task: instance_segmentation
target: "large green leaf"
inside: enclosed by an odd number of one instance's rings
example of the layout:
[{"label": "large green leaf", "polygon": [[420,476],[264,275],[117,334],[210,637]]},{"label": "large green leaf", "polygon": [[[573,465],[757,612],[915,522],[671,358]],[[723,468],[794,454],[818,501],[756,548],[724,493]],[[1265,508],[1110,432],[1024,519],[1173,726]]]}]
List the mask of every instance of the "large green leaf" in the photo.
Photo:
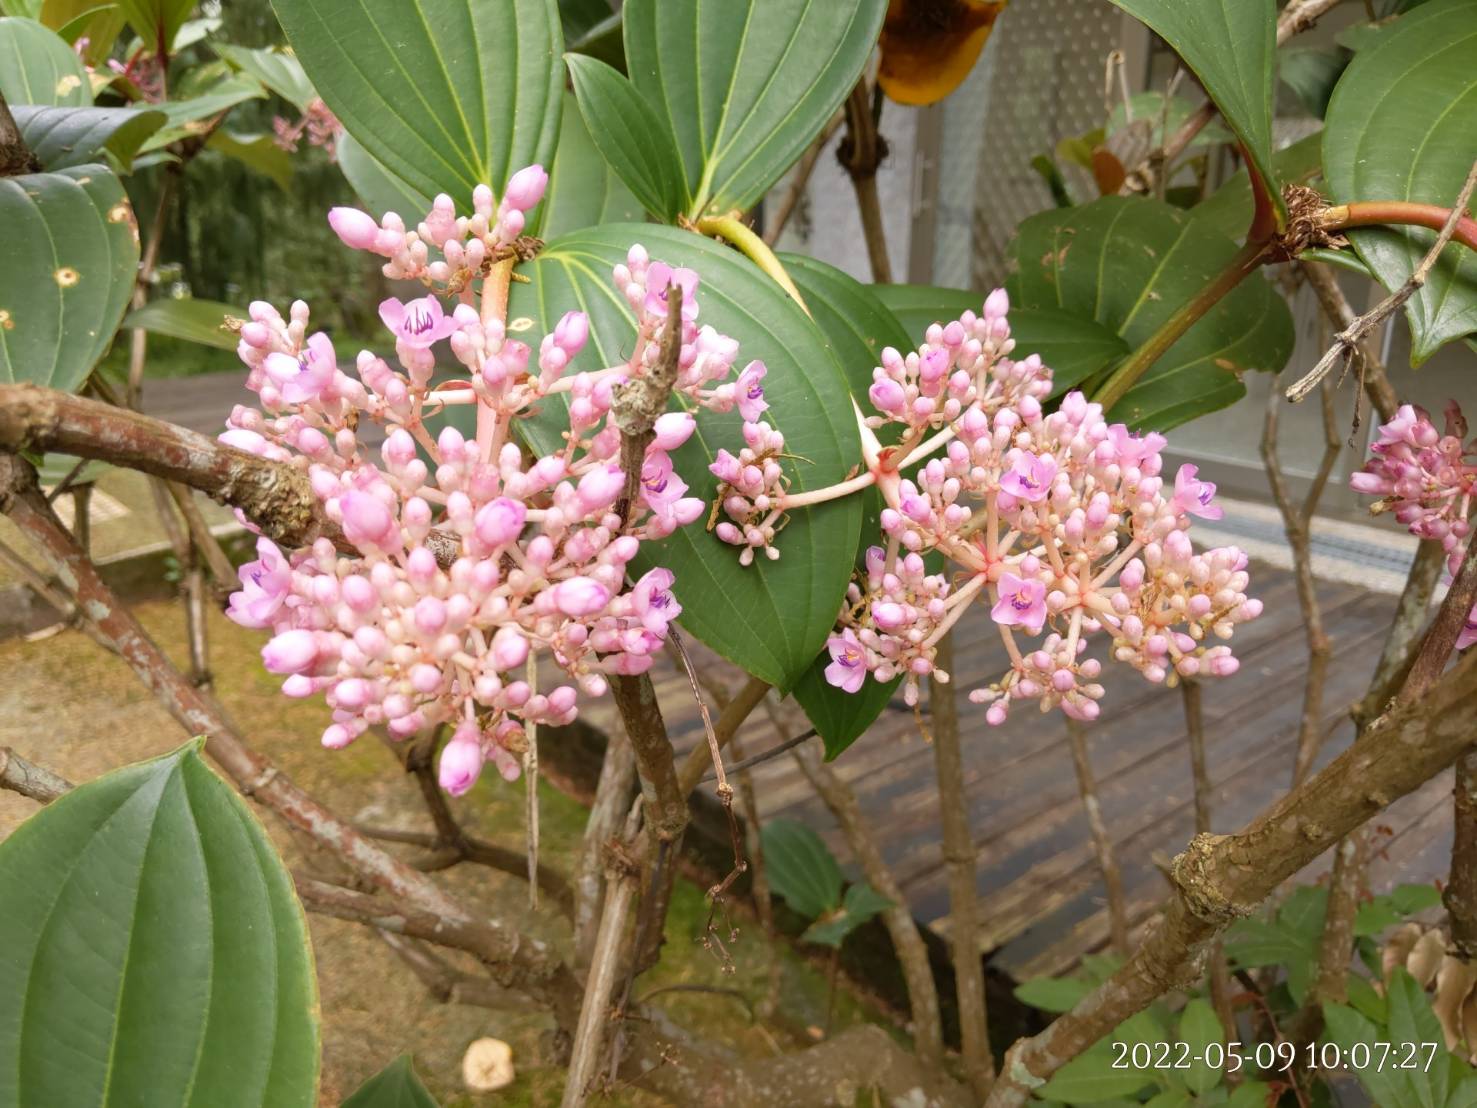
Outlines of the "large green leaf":
[{"label": "large green leaf", "polygon": [[[1325,178],[1335,201],[1403,200],[1451,206],[1477,153],[1477,0],[1436,0],[1400,17],[1375,45],[1358,52],[1335,90],[1327,112],[1323,144]],[[1453,243],[1431,271],[1425,285],[1406,302],[1405,311],[1413,332],[1411,363],[1419,365],[1444,343],[1477,330],[1477,252]],[[1425,229],[1380,227],[1349,231],[1356,250],[1387,289],[1400,288],[1432,244],[1436,233]]]},{"label": "large green leaf", "polygon": [[604,159],[650,213],[668,222],[684,211],[690,201],[680,159],[670,128],[627,79],[606,63],[576,53],[565,55],[579,108],[592,139]]},{"label": "large green leaf", "polygon": [[766,870],[772,890],[784,899],[793,911],[812,921],[839,908],[842,902],[843,875],[834,857],[815,831],[807,825],[788,817],[765,821],[761,834]]},{"label": "large green leaf", "polygon": [[18,17],[0,18],[0,93],[9,105],[28,105],[82,107],[92,104],[91,88],[81,61],[64,39],[35,20]]},{"label": "large green leaf", "polygon": [[546,196],[539,212],[541,233],[549,239],[585,227],[616,222],[637,222],[643,218],[643,206],[604,160],[591,138],[572,96],[566,95],[560,134]]},{"label": "large green leaf", "polygon": [[871,726],[885,709],[901,682],[901,676],[885,683],[869,677],[857,692],[849,693],[830,684],[823,674],[831,660],[828,653],[824,651],[795,683],[792,693],[824,743],[827,760],[833,760],[846,750]]},{"label": "large green leaf", "polygon": [[1131,1067],[1114,1067],[1115,1053],[1107,1042],[1102,1042],[1062,1065],[1048,1082],[1036,1092],[1040,1098],[1072,1105],[1087,1105],[1114,1097],[1128,1097],[1155,1082],[1155,1071]]},{"label": "large green leaf", "polygon": [[286,192],[291,186],[293,163],[290,153],[279,144],[275,135],[263,133],[255,134],[241,134],[226,128],[219,128],[212,132],[206,144],[207,148],[228,157],[269,178]]},{"label": "large green leaf", "polygon": [[553,0],[273,0],[278,17],[313,86],[349,132],[387,170],[424,195],[450,194],[461,210],[470,210],[472,190],[480,183],[501,191],[510,174],[530,164],[549,165],[558,132],[563,78],[559,13]]},{"label": "large green leaf", "polygon": [[1206,1059],[1214,1047],[1224,1045],[1226,1034],[1220,1020],[1210,1002],[1202,998],[1192,998],[1186,1005],[1181,1015],[1177,1038],[1189,1047],[1187,1068],[1178,1074],[1195,1094],[1204,1093],[1221,1082],[1221,1068],[1210,1065]]},{"label": "large green leaf", "polygon": [[[1091,319],[1059,309],[1013,304],[1008,316],[1016,346],[1013,356],[1021,359],[1035,352],[1054,372],[1053,396],[1064,393],[1127,355],[1129,346],[1118,335]],[[936,322],[946,322],[969,310],[979,313],[985,296],[971,291],[920,285],[873,285],[876,295],[904,325],[914,346],[922,343],[927,327]]]},{"label": "large green leaf", "polygon": [[114,44],[125,25],[125,17],[117,3],[100,0],[46,0],[41,6],[40,21],[57,32],[66,42],[80,52],[85,62],[95,67],[105,65]]},{"label": "large green leaf", "polygon": [[863,881],[847,888],[840,908],[816,920],[801,936],[802,941],[838,949],[848,935],[877,915],[893,906],[892,902]]},{"label": "large green leaf", "polygon": [[303,111],[318,95],[304,72],[302,64],[294,55],[275,50],[253,49],[231,44],[212,42],[211,47],[216,53],[284,99]]},{"label": "large green leaf", "polygon": [[708,0],[627,0],[624,6],[624,37],[627,65],[632,82],[671,127],[683,164],[692,215],[752,207],[797,159],[851,91],[873,51],[887,7],[887,0]]},{"label": "large green leaf", "polygon": [[368,210],[377,219],[392,211],[398,214],[411,226],[429,211],[432,205],[431,198],[408,185],[380,163],[350,134],[344,132],[338,139],[335,148],[339,167]]},{"label": "large green leaf", "polygon": [[126,169],[142,144],[165,123],[164,113],[150,109],[126,108],[16,106],[12,109],[23,139],[47,170],[56,170],[95,161],[104,150],[113,155]]},{"label": "large green leaf", "polygon": [[[1011,247],[1014,272],[1007,284],[1013,302],[1022,306],[1058,308],[1100,323],[1135,349],[1158,330],[1164,321],[1226,267],[1238,250],[1230,240],[1198,226],[1187,214],[1161,201],[1143,198],[1106,197],[1075,209],[1038,214],[1021,223]],[[1265,280],[1254,273],[1216,304],[1159,358],[1114,408],[1111,414],[1135,427],[1164,430],[1233,403],[1246,393],[1240,375],[1249,370],[1280,372],[1291,353],[1294,339],[1292,319],[1284,301]]]},{"label": "large green leaf", "polygon": [[341,1104],[340,1108],[437,1108],[436,1102],[420,1080],[414,1069],[411,1056],[402,1055],[368,1080],[353,1094]]},{"label": "large green leaf", "polygon": [[1285,212],[1272,165],[1272,118],[1276,65],[1276,0],[1112,0],[1166,40],[1198,78],[1270,187],[1269,198],[1282,216]]},{"label": "large green leaf", "polygon": [[[630,354],[636,329],[625,298],[611,285],[610,273],[633,243],[641,242],[654,258],[698,271],[701,321],[740,341],[739,366],[755,358],[766,363],[766,418],[784,434],[789,457],[782,462],[796,492],[842,481],[860,461],[860,444],[845,382],[818,329],[773,281],[740,255],[701,236],[664,226],[617,224],[576,232],[552,241],[525,271],[532,283],[513,285],[511,315],[534,318],[550,330],[564,312],[577,307],[590,314],[591,340],[574,364],[582,370],[623,363]],[[850,573],[860,529],[861,505],[854,496],[793,512],[777,544],[783,556],[775,562],[761,556],[749,568],[739,565],[737,550],[693,523],[638,557],[642,569],[661,564],[676,575],[675,593],[684,607],[681,624],[723,656],[782,689],[788,689],[813,661],[834,625]],[[741,449],[741,419],[736,411],[721,415],[702,409],[695,413],[699,432],[672,457],[693,495],[711,501],[718,484],[707,468],[719,448]],[[544,449],[555,449],[567,424],[551,407],[545,418],[525,424],[531,440]]]},{"label": "large green leaf", "polygon": [[265,97],[265,89],[256,79],[246,74],[228,73],[229,74],[199,90],[198,94],[175,100],[169,100],[158,105],[167,118],[166,125],[142,144],[141,150],[145,151],[163,148],[171,143],[200,133],[206,128],[204,121],[248,100]]},{"label": "large green leaf", "polygon": [[239,343],[236,334],[222,327],[227,317],[243,320],[250,317],[245,309],[214,301],[194,298],[156,300],[130,313],[122,324],[126,328],[144,330],[218,348],[234,350]]},{"label": "large green leaf", "polygon": [[280,858],[246,805],[199,758],[197,741],[166,757],[118,770],[72,791],[24,822],[0,847],[0,1053],[0,1103],[11,1105],[172,1105],[228,1108],[265,1105],[308,1108],[316,1102],[319,1034],[317,995],[305,921]]},{"label": "large green leaf", "polygon": [[172,48],[177,33],[187,20],[195,5],[195,0],[116,0],[128,23],[148,49],[153,50],[157,44],[162,44],[166,50]]},{"label": "large green leaf", "polygon": [[[1374,1103],[1402,1108],[1441,1108],[1458,1103],[1470,1103],[1469,1067],[1444,1049],[1443,1033],[1426,994],[1404,968],[1396,968],[1387,982],[1389,1023],[1376,1024],[1352,1008],[1336,1003],[1323,1004],[1325,1021],[1324,1042],[1336,1044],[1346,1052],[1359,1043],[1369,1047],[1370,1064],[1351,1070]],[[1424,1068],[1429,1049],[1418,1049],[1427,1042],[1437,1047],[1428,1070]],[[1406,1058],[1407,1043],[1417,1047],[1413,1058]]]},{"label": "large green leaf", "polygon": [[0,179],[0,361],[0,381],[27,381],[70,391],[80,385],[109,344],[132,294],[139,257],[136,223],[120,181],[102,165],[85,165],[55,172]]}]

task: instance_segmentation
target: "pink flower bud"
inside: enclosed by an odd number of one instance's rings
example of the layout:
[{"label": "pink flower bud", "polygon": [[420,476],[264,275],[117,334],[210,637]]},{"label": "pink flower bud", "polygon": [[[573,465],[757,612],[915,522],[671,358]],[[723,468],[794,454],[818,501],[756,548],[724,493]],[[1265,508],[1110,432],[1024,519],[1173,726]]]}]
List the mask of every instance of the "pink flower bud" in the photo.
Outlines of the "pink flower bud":
[{"label": "pink flower bud", "polygon": [[610,600],[610,590],[590,577],[576,576],[563,581],[553,589],[553,599],[559,610],[572,618],[584,617],[601,611]]},{"label": "pink flower bud", "polygon": [[386,542],[394,528],[394,521],[388,509],[375,497],[367,493],[351,491],[340,499],[345,536],[355,545],[366,546],[379,546]]},{"label": "pink flower bud", "polygon": [[363,211],[349,207],[334,207],[329,211],[328,220],[331,227],[342,241],[353,250],[368,250],[372,248],[381,228],[373,218]]},{"label": "pink flower bud", "polygon": [[602,466],[591,470],[579,481],[577,495],[580,506],[587,515],[595,516],[613,505],[625,487],[625,474],[616,466]]},{"label": "pink flower bud", "polygon": [[525,212],[537,205],[543,197],[548,181],[548,175],[540,165],[535,164],[520,170],[509,180],[502,201],[510,208]]},{"label": "pink flower bud", "polygon": [[279,674],[297,674],[312,667],[318,657],[318,646],[313,632],[301,628],[282,632],[269,641],[262,649],[263,664],[269,672]]},{"label": "pink flower bud", "polygon": [[511,671],[524,664],[529,653],[529,642],[515,627],[503,626],[493,637],[491,649],[494,664],[499,671]]},{"label": "pink flower bud", "polygon": [[484,505],[475,515],[474,525],[477,536],[490,547],[497,547],[515,540],[521,532],[526,518],[526,506],[521,502],[505,497],[499,497]]},{"label": "pink flower bud", "polygon": [[467,737],[463,728],[459,728],[455,736],[442,750],[438,771],[438,779],[441,787],[453,796],[461,796],[471,788],[480,774],[484,760],[481,744],[477,738]]},{"label": "pink flower bud", "polygon": [[695,419],[689,412],[668,412],[657,418],[653,428],[654,432],[653,447],[664,452],[674,450],[683,445],[695,430]]}]

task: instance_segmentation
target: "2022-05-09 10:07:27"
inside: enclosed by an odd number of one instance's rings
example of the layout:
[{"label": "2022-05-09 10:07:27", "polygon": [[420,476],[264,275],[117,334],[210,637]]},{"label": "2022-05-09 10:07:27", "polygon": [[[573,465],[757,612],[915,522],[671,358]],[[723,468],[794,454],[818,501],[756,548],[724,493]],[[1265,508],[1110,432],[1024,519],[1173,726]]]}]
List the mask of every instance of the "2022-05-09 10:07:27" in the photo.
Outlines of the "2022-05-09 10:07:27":
[{"label": "2022-05-09 10:07:27", "polygon": [[1312,1043],[1301,1046],[1287,1041],[1258,1043],[1243,1051],[1241,1042],[1209,1043],[1199,1050],[1184,1042],[1162,1042],[1156,1043],[1115,1041],[1111,1044],[1113,1069],[1172,1070],[1204,1065],[1234,1073],[1246,1065],[1260,1071],[1285,1072],[1297,1062],[1301,1052],[1303,1062],[1308,1068],[1366,1070],[1429,1070],[1440,1047],[1436,1042],[1390,1042],[1356,1043],[1345,1049],[1333,1043]]}]

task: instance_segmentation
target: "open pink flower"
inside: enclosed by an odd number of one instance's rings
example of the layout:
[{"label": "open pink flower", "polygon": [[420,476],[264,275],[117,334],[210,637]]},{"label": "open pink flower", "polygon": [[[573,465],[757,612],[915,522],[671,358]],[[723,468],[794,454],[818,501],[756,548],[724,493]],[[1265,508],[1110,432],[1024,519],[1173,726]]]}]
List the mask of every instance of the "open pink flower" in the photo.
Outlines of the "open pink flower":
[{"label": "open pink flower", "polygon": [[1175,480],[1175,491],[1171,502],[1175,510],[1213,520],[1223,518],[1223,509],[1211,503],[1217,489],[1214,483],[1197,480],[1198,467],[1192,464],[1183,464],[1177,472]]},{"label": "open pink flower", "polygon": [[641,501],[660,519],[670,519],[675,515],[677,505],[689,488],[676,473],[668,456],[664,452],[652,451],[647,454],[642,470],[641,481]]},{"label": "open pink flower", "polygon": [[385,299],[378,309],[383,322],[407,348],[424,350],[455,332],[459,325],[454,318],[446,315],[438,299],[432,295],[404,303],[394,298]]},{"label": "open pink flower", "polygon": [[332,381],[336,366],[335,351],[327,334],[320,332],[309,337],[305,349],[296,357],[278,352],[268,354],[263,363],[266,372],[288,403],[301,404],[318,399]]},{"label": "open pink flower", "polygon": [[260,537],[257,542],[258,560],[239,567],[238,574],[243,589],[231,594],[226,616],[240,626],[255,629],[264,629],[272,626],[286,599],[291,594],[292,570],[279,548],[268,538]]},{"label": "open pink flower", "polygon": [[764,398],[762,381],[768,369],[762,361],[756,360],[750,362],[742,371],[737,380],[735,393],[740,414],[743,420],[751,422],[757,421],[769,407]]},{"label": "open pink flower", "polygon": [[645,309],[649,314],[664,319],[667,314],[667,299],[669,287],[675,284],[681,292],[681,315],[683,319],[690,320],[696,317],[698,309],[695,293],[699,280],[697,273],[689,268],[674,268],[663,262],[657,261],[650,264],[646,273],[646,288]]},{"label": "open pink flower", "polygon": [[682,607],[670,590],[675,577],[670,570],[659,568],[650,571],[637,581],[632,594],[633,609],[647,631],[659,636],[665,636],[668,623],[681,615]]},{"label": "open pink flower", "polygon": [[990,612],[996,624],[1021,627],[1032,634],[1038,634],[1042,630],[1046,616],[1045,585],[1038,580],[1021,578],[1011,573],[1004,573],[998,583],[999,599]]},{"label": "open pink flower", "polygon": [[867,675],[864,650],[851,629],[845,629],[840,636],[832,636],[826,644],[832,660],[825,670],[824,675],[828,683],[849,693],[855,693],[860,689]]},{"label": "open pink flower", "polygon": [[1002,475],[1001,482],[1002,490],[1022,501],[1039,502],[1046,498],[1057,472],[1057,464],[1050,455],[1038,456],[1027,451],[1020,450],[1015,452],[1011,468]]}]

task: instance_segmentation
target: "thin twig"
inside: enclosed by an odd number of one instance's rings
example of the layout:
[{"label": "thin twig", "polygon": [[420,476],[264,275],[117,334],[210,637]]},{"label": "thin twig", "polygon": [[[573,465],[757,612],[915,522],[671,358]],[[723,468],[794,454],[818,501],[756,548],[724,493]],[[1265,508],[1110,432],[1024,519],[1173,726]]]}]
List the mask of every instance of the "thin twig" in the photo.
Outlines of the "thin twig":
[{"label": "thin twig", "polygon": [[[1382,421],[1387,422],[1396,417],[1398,398],[1390,383],[1376,343],[1370,335],[1357,346],[1358,378],[1363,382],[1364,390]],[[1352,325],[1356,315],[1344,294],[1331,267],[1323,263],[1299,259],[1296,264],[1319,301],[1329,322],[1337,329],[1342,330]]]},{"label": "thin twig", "polygon": [[[817,736],[818,732],[813,727],[780,742],[761,753],[736,761],[730,769],[734,773],[747,770],[772,760],[797,746]],[[716,774],[710,774],[702,778],[702,784],[716,779]]]},{"label": "thin twig", "polygon": [[1358,317],[1335,336],[1334,342],[1309,372],[1286,390],[1287,399],[1299,402],[1340,363],[1347,367],[1354,360],[1361,341],[1423,287],[1442,251],[1451,240],[1477,186],[1477,162],[1474,162],[1445,223],[1432,246],[1403,284],[1369,311]]},{"label": "thin twig", "polygon": [[1089,756],[1085,726],[1075,719],[1066,718],[1066,727],[1080,794],[1103,879],[1109,915],[1112,945],[1117,952],[1125,956],[1130,952],[1127,917],[1121,872],[1117,862],[1114,847],[1102,816]]},{"label": "thin twig", "polygon": [[48,768],[32,763],[8,747],[0,746],[0,788],[15,792],[43,804],[48,804],[72,789],[72,784]]}]

